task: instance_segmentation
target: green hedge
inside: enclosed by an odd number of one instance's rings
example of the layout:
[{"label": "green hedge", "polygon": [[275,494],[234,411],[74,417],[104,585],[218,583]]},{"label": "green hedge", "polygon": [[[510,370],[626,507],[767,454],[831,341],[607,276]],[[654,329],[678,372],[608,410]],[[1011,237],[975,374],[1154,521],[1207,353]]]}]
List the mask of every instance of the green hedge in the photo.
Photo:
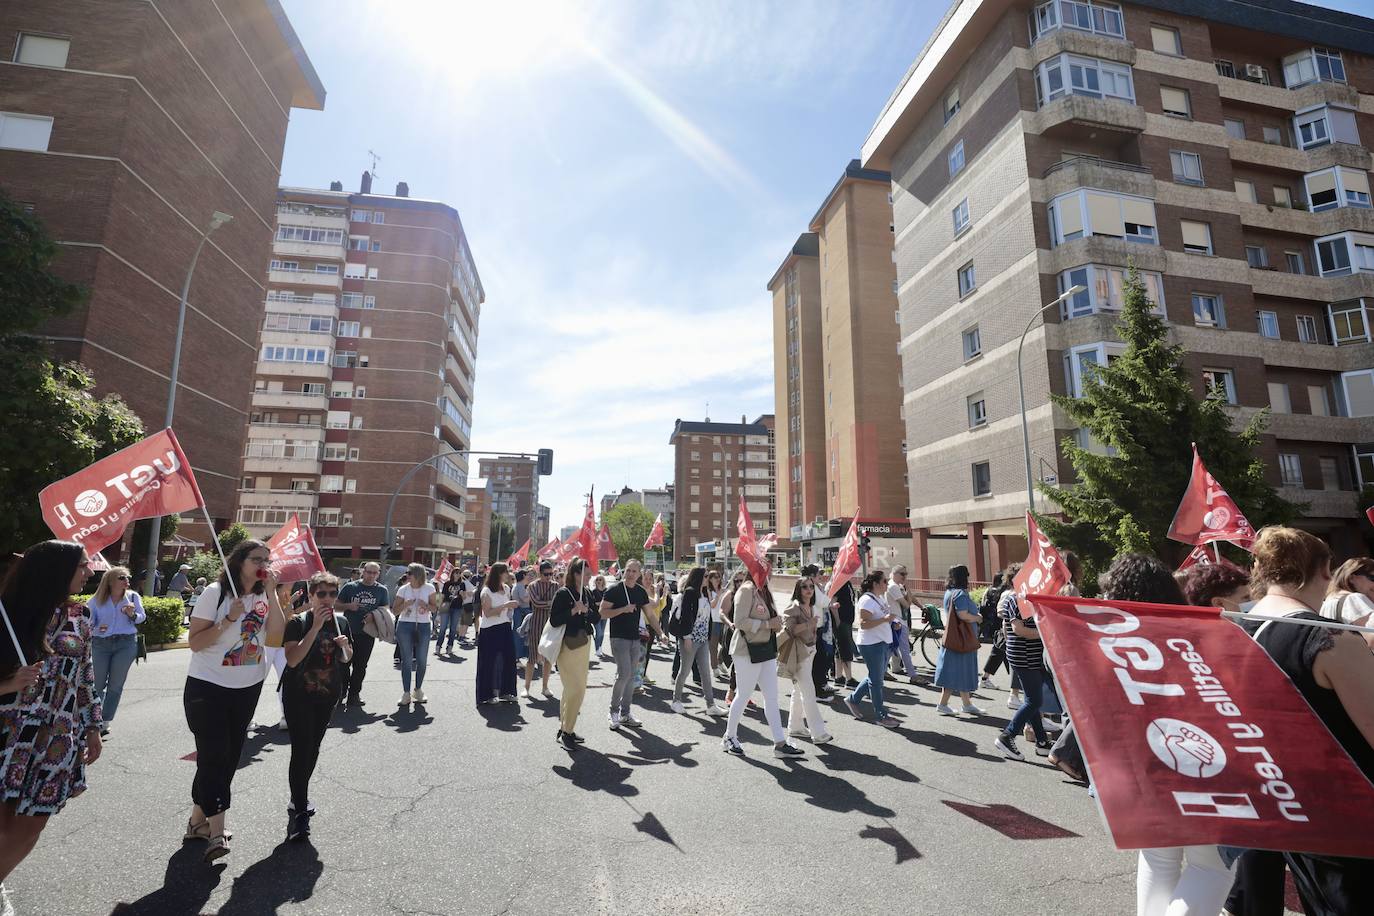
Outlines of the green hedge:
[{"label": "green hedge", "polygon": [[[178,642],[184,630],[183,623],[185,612],[183,604],[178,598],[155,597],[141,599],[146,613],[146,620],[136,628],[143,635],[146,645],[151,646]],[[88,602],[92,595],[78,595],[73,598],[80,602]]]}]

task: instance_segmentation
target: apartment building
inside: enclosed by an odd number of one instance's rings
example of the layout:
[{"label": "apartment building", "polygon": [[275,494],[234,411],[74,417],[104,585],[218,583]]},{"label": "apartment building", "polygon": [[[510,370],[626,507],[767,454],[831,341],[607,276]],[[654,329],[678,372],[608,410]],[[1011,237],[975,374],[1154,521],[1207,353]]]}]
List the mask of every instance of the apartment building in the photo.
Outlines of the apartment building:
[{"label": "apartment building", "polygon": [[531,553],[537,551],[549,542],[550,521],[551,511],[549,507],[538,503],[535,508],[535,520],[534,529],[531,535]]},{"label": "apartment building", "polygon": [[458,552],[460,558],[477,563],[488,563],[492,561],[490,553],[490,495],[486,485],[470,485],[465,488],[464,507],[466,519],[464,526],[463,542]]},{"label": "apartment building", "polygon": [[[505,518],[516,531],[512,551],[527,539],[532,541],[538,515],[539,478],[536,459],[510,456],[479,459],[479,475],[487,480],[490,497],[490,511]],[[532,545],[532,550],[537,551],[547,541]]]},{"label": "apartment building", "polygon": [[637,490],[626,486],[617,492],[603,495],[600,510],[602,514],[618,505],[629,503],[640,505],[653,515],[663,514],[665,526],[671,527],[671,520],[675,509],[674,500],[674,484],[667,484],[660,488],[646,488]]},{"label": "apartment building", "polygon": [[1025,379],[1033,464],[1037,477],[1071,478],[1057,443],[1071,434],[1090,446],[1048,396],[1079,393],[1085,375],[1121,348],[1114,330],[1126,265],[1135,264],[1173,339],[1184,347],[1199,396],[1217,386],[1231,403],[1237,424],[1266,406],[1274,412],[1261,451],[1273,483],[1309,508],[1302,525],[1330,540],[1339,556],[1361,551],[1355,519],[1355,489],[1374,481],[1374,353],[1369,316],[1374,297],[1374,212],[1370,208],[1368,146],[1374,130],[1374,20],[1284,0],[1221,0],[1195,5],[1168,2],[957,0],[884,109],[863,147],[863,165],[892,172],[911,510],[917,564],[924,576],[930,538],[963,538],[975,579],[1021,554],[1025,488],[1016,379],[1017,340],[1038,309],[1076,284],[1087,290],[1047,313],[1025,338]]},{"label": "apartment building", "polygon": [[[775,415],[766,413],[749,423],[743,415],[738,423],[676,420],[669,442],[674,448],[674,475],[673,550],[677,560],[695,560],[695,544],[735,540],[739,498],[742,492],[758,534],[777,531],[774,440]],[[724,556],[718,546],[713,555]]]},{"label": "apartment building", "polygon": [[[217,210],[234,218],[213,233],[199,257],[189,292],[174,426],[217,526],[227,524],[234,513],[249,406],[249,385],[256,358],[277,187],[289,113],[293,108],[322,109],[325,91],[277,0],[223,0],[216,4],[31,0],[0,7],[0,189],[40,218],[61,247],[58,270],[90,291],[85,307],[45,328],[60,357],[80,361],[95,374],[98,394],[121,394],[151,433],[164,425],[181,287],[194,253]],[[209,536],[200,513],[182,531],[201,539]]]},{"label": "apartment building", "polygon": [[856,159],[850,162],[811,220],[810,231],[800,237],[768,285],[774,301],[776,398],[780,418],[786,410],[786,421],[779,424],[779,487],[783,490],[781,526],[796,539],[804,525],[852,515],[858,506],[867,517],[904,519],[907,512],[907,488],[903,441],[901,367],[898,352],[896,269],[892,256],[893,234],[891,176],[885,171],[863,168]]},{"label": "apartment building", "polygon": [[400,537],[390,556],[434,565],[442,556],[459,553],[465,542],[468,463],[463,455],[447,455],[405,478],[417,463],[469,446],[478,325],[484,295],[459,215],[448,204],[411,197],[404,181],[389,195],[372,192],[372,176],[364,172],[358,193],[345,192],[338,181],[328,190],[281,188],[265,296],[261,304],[261,345],[251,393],[252,410],[242,464],[238,517],[256,536],[273,532],[293,511],[312,524],[321,550],[326,556],[360,558],[378,555],[392,494],[400,484],[392,524]]}]

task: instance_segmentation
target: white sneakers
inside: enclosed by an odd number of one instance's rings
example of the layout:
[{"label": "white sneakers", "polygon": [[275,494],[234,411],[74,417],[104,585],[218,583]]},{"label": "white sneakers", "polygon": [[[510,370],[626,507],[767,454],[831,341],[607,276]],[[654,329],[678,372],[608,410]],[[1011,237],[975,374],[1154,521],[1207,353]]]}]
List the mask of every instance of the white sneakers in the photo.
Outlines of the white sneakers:
[{"label": "white sneakers", "polygon": [[639,728],[643,726],[643,722],[631,714],[627,714],[621,717],[621,721],[624,725],[636,728]]},{"label": "white sneakers", "polygon": [[613,730],[619,730],[622,725],[622,720],[620,714],[617,712],[611,712],[609,715],[609,728]]},{"label": "white sneakers", "polygon": [[988,675],[985,674],[981,676],[979,684],[980,688],[987,689],[996,689],[991,679]]},{"label": "white sneakers", "polygon": [[713,717],[720,718],[728,716],[728,711],[714,704],[707,707],[706,710],[707,714]]},{"label": "white sneakers", "polygon": [[935,706],[935,710],[938,715],[945,716],[952,716],[957,714],[955,712],[950,706],[943,704]]},{"label": "white sneakers", "polygon": [[1009,696],[1006,702],[1007,708],[1015,710],[1020,708],[1022,702],[1020,698],[1013,696]]},{"label": "white sneakers", "polygon": [[986,714],[984,710],[976,705],[969,704],[962,707],[962,711],[964,714],[976,716],[981,716]]},{"label": "white sneakers", "polygon": [[417,687],[412,691],[411,696],[414,703],[421,704],[427,703],[427,697],[421,689]]},{"label": "white sneakers", "polygon": [[685,711],[685,706],[681,701],[673,700],[670,704],[670,708],[672,712],[680,714]]},{"label": "white sneakers", "polygon": [[408,691],[402,694],[398,704],[400,706],[408,706],[412,701],[412,693]]}]

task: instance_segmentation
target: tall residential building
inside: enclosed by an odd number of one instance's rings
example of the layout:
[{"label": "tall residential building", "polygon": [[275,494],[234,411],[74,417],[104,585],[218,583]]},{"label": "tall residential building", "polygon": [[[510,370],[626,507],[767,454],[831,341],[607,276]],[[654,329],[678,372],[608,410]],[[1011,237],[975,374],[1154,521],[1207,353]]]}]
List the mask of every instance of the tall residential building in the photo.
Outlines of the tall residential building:
[{"label": "tall residential building", "polygon": [[[695,559],[695,544],[706,542],[735,541],[739,499],[742,492],[756,529],[761,533],[777,531],[774,443],[774,414],[765,414],[750,422],[743,416],[738,423],[676,420],[669,442],[675,448],[674,473],[673,553],[678,560]],[[718,545],[715,556],[722,555]]]},{"label": "tall residential building", "polygon": [[779,424],[780,479],[786,487],[784,525],[796,537],[803,524],[852,515],[858,506],[866,517],[905,518],[908,509],[903,440],[901,369],[898,353],[896,270],[892,257],[893,233],[890,174],[862,167],[856,159],[850,162],[811,220],[810,232],[801,237],[769,284],[774,303],[775,371],[779,405],[786,404],[787,422]]},{"label": "tall residential building", "polygon": [[464,524],[463,543],[459,549],[459,558],[474,560],[478,563],[488,563],[492,561],[490,553],[490,502],[488,489],[486,485],[478,486],[470,485],[465,488],[464,507],[466,519]]},{"label": "tall residential building", "polygon": [[[512,550],[530,538],[532,542],[535,523],[538,516],[539,478],[536,459],[510,456],[479,459],[479,475],[487,480],[490,497],[490,511],[503,517],[514,527],[515,535]],[[532,551],[537,551],[544,543],[532,544]]]},{"label": "tall residential building", "polygon": [[0,4],[0,44],[7,56],[0,64],[0,189],[39,216],[60,245],[59,271],[90,290],[85,307],[45,328],[61,357],[78,360],[94,372],[98,394],[118,393],[152,432],[164,424],[181,288],[194,253],[217,210],[234,217],[211,235],[198,260],[189,294],[174,425],[216,524],[227,524],[234,510],[250,395],[248,384],[255,362],[279,175],[289,113],[293,108],[322,109],[326,93],[277,0],[223,0],[217,3],[153,3],[137,0],[90,2],[31,1]]},{"label": "tall residential building", "polygon": [[531,535],[531,556],[551,540],[549,535],[551,510],[548,506],[538,504],[535,508],[535,522],[533,531]]},{"label": "tall residential building", "polygon": [[619,492],[602,495],[600,512],[604,513],[617,505],[629,503],[641,505],[655,516],[662,513],[666,527],[671,527],[671,521],[674,511],[674,484],[667,484],[661,488],[645,488],[640,490],[624,487]]},{"label": "tall residential building", "polygon": [[1374,220],[1370,207],[1368,140],[1374,133],[1374,20],[1282,0],[1213,0],[1209,3],[957,0],[888,103],[863,147],[864,166],[892,171],[912,524],[920,576],[931,537],[963,537],[974,579],[1024,552],[1020,537],[1026,497],[1016,379],[1017,340],[1040,306],[1076,284],[1086,287],[1025,336],[1025,379],[1033,465],[1038,477],[1072,478],[1056,444],[1067,435],[1093,445],[1049,400],[1050,393],[1077,395],[1087,373],[1121,349],[1115,328],[1126,267],[1135,264],[1174,341],[1183,346],[1199,397],[1210,387],[1222,390],[1238,424],[1266,406],[1274,412],[1260,452],[1283,496],[1309,504],[1302,525],[1330,540],[1339,556],[1360,551],[1353,492],[1374,479],[1374,345],[1369,318],[1374,299]]},{"label": "tall residential building", "polygon": [[[416,463],[469,446],[477,331],[484,295],[457,210],[441,202],[412,198],[403,182],[392,196],[372,192],[372,177],[365,171],[359,192],[284,187],[279,193],[272,255],[262,316],[261,347],[252,389],[252,414],[243,458],[238,517],[256,534],[272,533],[292,511],[313,524],[318,545],[327,557],[370,557],[378,554],[393,491]],[[420,469],[401,486],[391,524],[401,538],[390,556],[433,564],[464,546],[467,459],[450,455]]]}]

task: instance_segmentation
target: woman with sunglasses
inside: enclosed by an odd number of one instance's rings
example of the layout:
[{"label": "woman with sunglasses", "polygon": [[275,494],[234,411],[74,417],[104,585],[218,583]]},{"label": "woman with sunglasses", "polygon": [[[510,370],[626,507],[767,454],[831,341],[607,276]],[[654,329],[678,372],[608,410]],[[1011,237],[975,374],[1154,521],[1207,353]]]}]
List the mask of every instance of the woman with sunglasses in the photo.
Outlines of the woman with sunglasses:
[{"label": "woman with sunglasses", "polygon": [[105,572],[88,606],[92,616],[92,651],[95,681],[94,688],[102,703],[103,723],[100,734],[105,738],[117,710],[129,669],[135,661],[138,652],[136,625],[145,621],[146,615],[140,596],[128,587],[132,576],[127,568],[116,565]]},{"label": "woman with sunglasses", "polygon": [[585,694],[591,647],[590,638],[598,616],[590,590],[585,587],[586,562],[579,557],[572,560],[565,575],[563,587],[555,594],[551,607],[550,624],[564,627],[564,634],[557,657],[557,667],[563,684],[559,716],[560,727],[555,738],[565,749],[574,750],[585,741],[574,732]]},{"label": "woman with sunglasses", "polygon": [[707,571],[702,592],[710,606],[708,637],[709,641],[709,658],[712,671],[717,678],[721,676],[719,645],[724,626],[721,614],[720,603],[723,595],[721,571],[713,567]]},{"label": "woman with sunglasses", "polygon": [[336,576],[322,572],[310,578],[307,589],[308,603],[302,612],[292,617],[285,625],[283,647],[287,668],[281,683],[281,692],[291,743],[289,770],[290,802],[288,809],[287,840],[304,840],[310,836],[310,818],[316,813],[309,801],[308,785],[319,756],[320,747],[334,709],[343,695],[348,675],[346,667],[352,657],[351,632],[345,616],[335,612],[340,586]]},{"label": "woman with sunglasses", "polygon": [[829,612],[820,609],[816,599],[817,591],[814,581],[808,577],[802,577],[795,585],[790,604],[784,611],[784,629],[792,641],[796,657],[791,667],[794,683],[788,718],[788,735],[794,737],[810,737],[814,744],[821,745],[833,741],[833,736],[828,732],[820,711],[813,674],[813,666],[818,647],[818,628],[824,615]]},{"label": "woman with sunglasses", "polygon": [[207,864],[230,853],[229,834],[225,828],[225,817],[231,803],[231,786],[269,665],[264,647],[280,643],[286,622],[269,568],[270,552],[266,542],[248,538],[235,547],[217,581],[206,588],[192,613],[188,642],[192,653],[183,698],[186,721],[195,738],[196,768],[191,790],[193,804],[184,839],[209,841],[204,857]]},{"label": "woman with sunglasses", "polygon": [[[427,698],[422,689],[426,671],[432,625],[432,615],[438,608],[438,593],[434,585],[427,581],[427,571],[423,564],[412,563],[408,566],[406,580],[398,587],[393,607],[397,615],[395,634],[401,657],[401,669],[403,693],[397,705],[406,707],[412,702],[423,705],[427,703]],[[414,690],[411,689],[413,665]]]},{"label": "woman with sunglasses", "polygon": [[537,646],[550,617],[553,599],[560,588],[552,562],[544,561],[540,563],[538,579],[528,586],[529,624],[527,644],[527,656],[524,678],[523,699],[532,700],[531,689],[536,663],[541,668],[541,694],[546,700],[553,697],[549,684],[553,666],[539,658]]}]

